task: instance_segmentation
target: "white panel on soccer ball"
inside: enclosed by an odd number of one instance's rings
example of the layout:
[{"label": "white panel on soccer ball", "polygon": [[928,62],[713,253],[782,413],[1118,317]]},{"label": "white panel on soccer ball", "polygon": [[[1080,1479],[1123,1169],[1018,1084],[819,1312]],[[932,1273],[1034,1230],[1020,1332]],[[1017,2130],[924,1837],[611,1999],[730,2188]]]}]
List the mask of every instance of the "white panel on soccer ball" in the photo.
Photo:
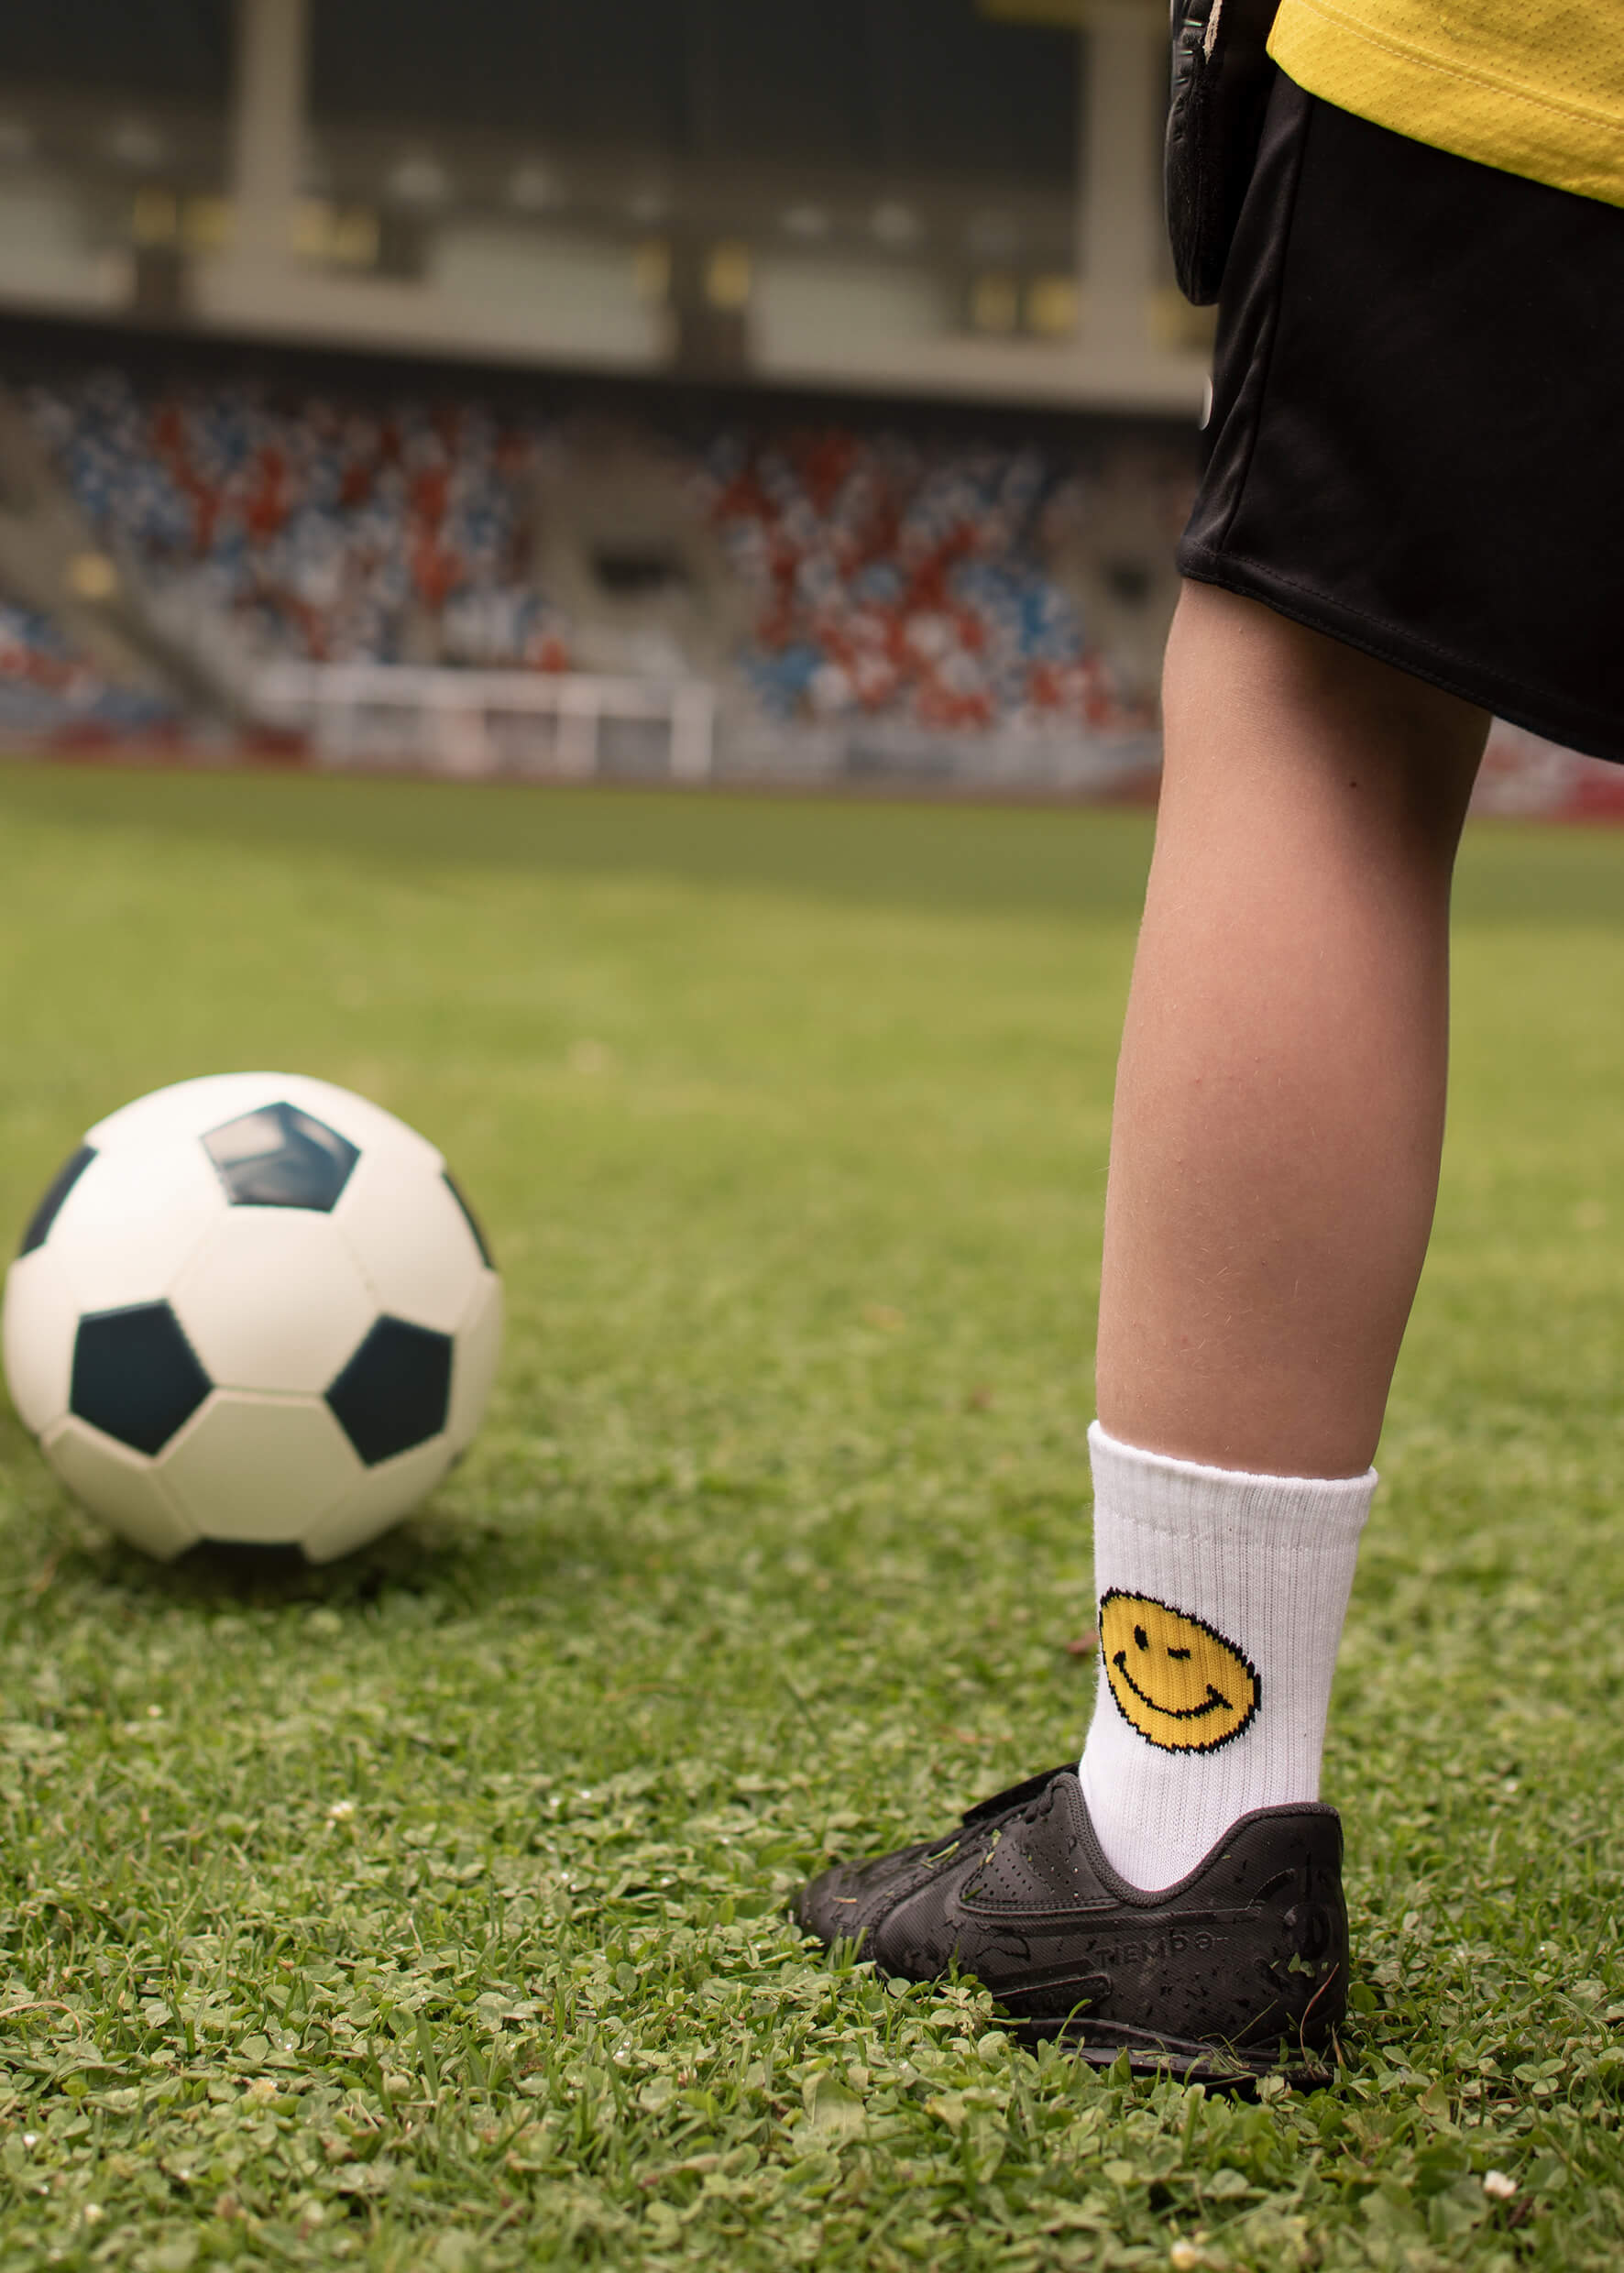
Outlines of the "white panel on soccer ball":
[{"label": "white panel on soccer ball", "polygon": [[468,1220],[440,1170],[392,1148],[365,1151],[334,1211],[334,1219],[356,1255],[383,1312],[448,1334],[453,1331],[467,1308],[479,1280],[488,1274]]},{"label": "white panel on soccer ball", "polygon": [[226,1213],[225,1195],[205,1155],[182,1146],[144,1143],[97,1155],[76,1181],[50,1228],[45,1249],[55,1257],[81,1310],[104,1311],[160,1298],[205,1235]]},{"label": "white panel on soccer ball", "polygon": [[158,1465],[164,1482],[199,1533],[209,1539],[266,1544],[294,1544],[347,1497],[364,1471],[329,1408],[320,1399],[254,1397],[225,1390],[214,1394],[161,1456]]},{"label": "white panel on soccer ball", "polygon": [[184,1331],[212,1379],[220,1386],[271,1392],[323,1391],[333,1381],[374,1322],[379,1306],[330,1214],[293,1208],[248,1206],[226,1209],[168,1291]]},{"label": "white panel on soccer ball", "polygon": [[372,1467],[342,1504],[303,1533],[300,1543],[312,1563],[325,1563],[360,1548],[390,1528],[428,1495],[443,1478],[452,1459],[452,1448],[444,1434]]},{"label": "white panel on soccer ball", "polygon": [[158,1142],[197,1136],[269,1102],[277,1102],[279,1076],[252,1072],[207,1076],[178,1083],[142,1096],[111,1115],[87,1132],[85,1142],[100,1151],[132,1143]]},{"label": "white panel on soccer ball", "polygon": [[53,1250],[41,1246],[12,1263],[5,1282],[3,1333],[5,1373],[14,1404],[25,1425],[38,1436],[67,1412],[79,1306]]},{"label": "white panel on soccer ball", "polygon": [[177,1506],[150,1461],[107,1438],[88,1424],[70,1417],[47,1437],[42,1449],[63,1482],[91,1510],[133,1544],[161,1560],[170,1560],[195,1543],[200,1533]]},{"label": "white panel on soccer ball", "polygon": [[445,1434],[455,1453],[465,1449],[477,1431],[497,1371],[502,1342],[503,1296],[501,1282],[494,1273],[486,1272],[455,1335],[451,1395]]}]

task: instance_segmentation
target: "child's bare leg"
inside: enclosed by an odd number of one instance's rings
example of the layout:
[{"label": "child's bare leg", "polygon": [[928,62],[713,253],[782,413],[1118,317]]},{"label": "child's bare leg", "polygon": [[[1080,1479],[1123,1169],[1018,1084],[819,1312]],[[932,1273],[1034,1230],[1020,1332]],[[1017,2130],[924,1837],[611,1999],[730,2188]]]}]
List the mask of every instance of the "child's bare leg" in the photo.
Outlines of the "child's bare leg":
[{"label": "child's bare leg", "polygon": [[1488,723],[1482,711],[1224,590],[1186,585],[1169,645],[1164,691],[1167,758],[1158,837],[1119,1070],[1107,1204],[1098,1358],[1099,1417],[1111,1436],[1145,1449],[1269,1477],[1353,1477],[1369,1465],[1432,1219],[1443,1121],[1447,1025],[1447,918],[1452,862]]}]

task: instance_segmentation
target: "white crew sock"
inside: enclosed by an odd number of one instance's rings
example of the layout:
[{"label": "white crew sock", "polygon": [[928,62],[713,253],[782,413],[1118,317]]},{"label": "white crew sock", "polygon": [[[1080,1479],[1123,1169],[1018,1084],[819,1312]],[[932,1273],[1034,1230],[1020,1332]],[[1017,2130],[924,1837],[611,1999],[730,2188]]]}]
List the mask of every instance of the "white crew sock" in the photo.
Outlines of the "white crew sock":
[{"label": "white crew sock", "polygon": [[1259,1807],[1316,1800],[1331,1682],[1363,1526],[1376,1486],[1376,1471],[1344,1480],[1279,1478],[1223,1470],[1139,1450],[1112,1438],[1096,1422],[1089,1433],[1094,1485],[1095,1590],[1101,1617],[1097,1703],[1079,1768],[1084,1795],[1105,1857],[1128,1883],[1147,1891],[1170,1885],[1194,1867],[1240,1815]]}]

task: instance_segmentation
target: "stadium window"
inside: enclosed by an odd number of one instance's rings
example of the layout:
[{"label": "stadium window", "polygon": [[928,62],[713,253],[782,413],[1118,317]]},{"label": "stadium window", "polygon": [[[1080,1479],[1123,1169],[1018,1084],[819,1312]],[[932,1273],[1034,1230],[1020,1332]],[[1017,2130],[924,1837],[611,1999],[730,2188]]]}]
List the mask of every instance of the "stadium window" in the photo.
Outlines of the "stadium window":
[{"label": "stadium window", "polygon": [[633,257],[633,275],[634,290],[641,300],[650,302],[663,302],[669,297],[672,273],[672,253],[669,241],[652,237],[637,246]]},{"label": "stadium window", "polygon": [[219,251],[228,245],[234,233],[235,214],[231,200],[218,194],[203,193],[190,196],[185,201],[181,214],[181,234],[189,249],[205,253]]},{"label": "stadium window", "polygon": [[752,286],[752,260],[749,247],[740,242],[723,242],[712,247],[705,271],[705,296],[709,304],[719,309],[741,309],[749,301]]},{"label": "stadium window", "polygon": [[380,226],[377,213],[362,207],[346,209],[339,214],[333,234],[333,258],[340,264],[359,267],[376,266],[380,257]]},{"label": "stadium window", "polygon": [[1019,286],[1014,277],[999,272],[989,272],[977,277],[972,285],[971,296],[971,314],[973,326],[978,331],[1004,335],[1015,332],[1018,322],[1020,307]]},{"label": "stadium window", "polygon": [[376,266],[379,256],[380,230],[378,214],[365,207],[342,207],[324,198],[301,198],[293,211],[292,245],[298,258],[338,267],[363,269]]},{"label": "stadium window", "polygon": [[137,245],[146,247],[166,245],[174,242],[179,227],[179,201],[173,190],[149,184],[138,191],[134,198],[131,214],[131,236]]},{"label": "stadium window", "polygon": [[1077,331],[1080,315],[1080,295],[1075,279],[1061,275],[1050,275],[1035,278],[1028,287],[1026,297],[1026,329],[1043,337],[1072,336]]}]

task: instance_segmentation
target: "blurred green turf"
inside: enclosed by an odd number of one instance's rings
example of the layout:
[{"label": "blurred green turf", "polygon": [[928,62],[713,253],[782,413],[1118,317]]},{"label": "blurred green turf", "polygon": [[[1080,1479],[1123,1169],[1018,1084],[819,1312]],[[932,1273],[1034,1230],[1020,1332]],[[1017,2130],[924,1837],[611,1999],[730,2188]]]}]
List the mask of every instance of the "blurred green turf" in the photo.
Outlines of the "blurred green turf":
[{"label": "blurred green turf", "polygon": [[374,1553],[324,1575],[200,1557],[165,1573],[119,1551],[66,1505],[15,1422],[0,1429],[6,1905],[0,2048],[0,2268],[641,2266],[1614,2268],[1624,2253],[1619,1712],[1624,1708],[1619,1300],[1624,1137],[1624,835],[1477,829],[1460,890],[1456,1094],[1438,1242],[1401,1369],[1339,1687],[1327,1784],[1349,1822],[1359,2006],[1340,2093],[1238,2109],[1015,2051],[971,1990],[905,1993],[812,1964],[777,1915],[783,1892],[824,1853],[884,1845],[1075,1748],[1092,1677],[1063,1644],[1090,1622],[1084,1427],[1111,1069],[1150,829],[1146,816],[11,769],[0,774],[7,881],[1,917],[0,1218],[16,1224],[88,1121],[161,1082],[248,1064],[302,1068],[366,1090],[439,1141],[489,1224],[512,1301],[509,1359],[486,1436],[432,1510]]}]

